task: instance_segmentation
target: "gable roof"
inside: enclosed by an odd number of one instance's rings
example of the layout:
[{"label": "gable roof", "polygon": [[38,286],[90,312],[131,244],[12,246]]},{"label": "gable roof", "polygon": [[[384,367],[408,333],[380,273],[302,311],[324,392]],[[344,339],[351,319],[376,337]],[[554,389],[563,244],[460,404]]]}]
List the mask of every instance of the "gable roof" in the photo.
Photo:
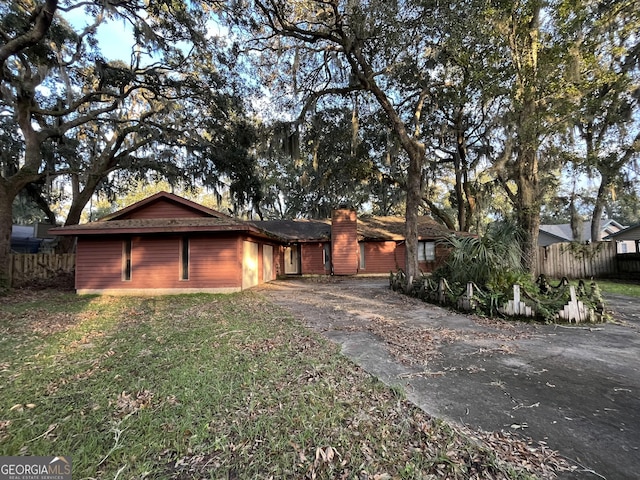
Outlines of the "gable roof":
[{"label": "gable roof", "polygon": [[[570,242],[574,240],[570,223],[566,223],[564,224],[546,224],[540,225],[540,231],[557,239],[560,241],[566,241]],[[625,227],[616,221],[611,219],[601,221],[600,231],[603,237],[625,228]],[[591,240],[591,220],[583,223],[581,239],[582,241]]]},{"label": "gable roof", "polygon": [[211,232],[245,232],[264,237],[269,235],[249,223],[229,216],[168,192],[160,192],[104,217],[94,222],[51,229],[51,233],[57,235],[106,235]]},{"label": "gable roof", "polygon": [[629,240],[636,241],[640,240],[640,224],[635,224],[617,232],[609,235],[605,239],[611,239],[619,241]]},{"label": "gable roof", "polygon": [[544,233],[552,236],[562,241],[573,241],[573,236],[570,224],[544,225],[544,224],[540,226],[540,231]]},{"label": "gable roof", "polygon": [[128,218],[145,209],[149,209],[150,206],[164,202],[179,208],[184,211],[186,215],[192,214],[195,217],[232,218],[227,215],[187,199],[165,191],[162,191],[99,219],[98,221],[109,221]]}]

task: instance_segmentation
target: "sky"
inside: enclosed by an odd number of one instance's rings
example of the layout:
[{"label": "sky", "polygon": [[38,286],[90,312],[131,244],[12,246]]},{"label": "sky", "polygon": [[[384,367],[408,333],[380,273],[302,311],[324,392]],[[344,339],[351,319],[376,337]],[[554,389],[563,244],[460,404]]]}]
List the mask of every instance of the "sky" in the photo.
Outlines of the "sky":
[{"label": "sky", "polygon": [[[96,35],[101,52],[106,60],[121,60],[128,63],[130,61],[132,48],[135,42],[132,30],[130,24],[122,20],[107,20],[98,27],[97,35]],[[64,18],[80,31],[89,24],[93,23],[93,18],[88,16],[80,9],[75,9],[64,13]],[[212,21],[208,32],[211,37],[218,36],[225,36],[229,33],[227,28]]]},{"label": "sky", "polygon": [[108,60],[118,60],[118,59],[129,62],[131,54],[131,48],[134,43],[134,39],[131,30],[126,28],[125,24],[121,21],[111,21],[98,27],[98,33],[97,37],[99,42],[99,46],[104,56]]},{"label": "sky", "polygon": [[[106,60],[121,60],[126,62],[130,62],[131,53],[131,49],[134,44],[134,39],[132,31],[129,25],[124,20],[107,20],[98,27],[97,36],[99,47]],[[64,13],[64,18],[79,31],[86,27],[88,24],[93,23],[93,18],[88,16],[80,9],[75,9]]]}]

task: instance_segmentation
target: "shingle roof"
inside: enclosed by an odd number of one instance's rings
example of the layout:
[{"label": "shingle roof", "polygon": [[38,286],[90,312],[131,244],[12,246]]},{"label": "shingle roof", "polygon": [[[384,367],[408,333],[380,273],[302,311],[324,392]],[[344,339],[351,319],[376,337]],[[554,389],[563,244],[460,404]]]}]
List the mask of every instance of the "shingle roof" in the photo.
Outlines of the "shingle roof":
[{"label": "shingle roof", "polygon": [[[574,240],[572,232],[571,225],[567,223],[568,224],[544,224],[540,225],[540,230],[546,233],[570,242]],[[627,228],[613,220],[602,220],[600,227],[603,237],[614,232],[612,231]],[[581,239],[583,241],[591,240],[591,222],[586,220],[583,224]],[[609,227],[615,227],[612,229]]]},{"label": "shingle roof", "polygon": [[100,221],[54,229],[49,232],[58,235],[88,235],[107,234],[158,233],[201,232],[228,231],[250,231],[256,233],[264,233],[257,229],[250,223],[228,217],[217,218],[213,217],[202,217],[198,218],[154,219],[133,219]]},{"label": "shingle roof", "polygon": [[[401,240],[405,238],[405,218],[401,217],[383,216],[385,217],[363,216],[358,219],[358,235],[363,240]],[[422,239],[439,239],[453,232],[446,227],[438,223],[434,219],[425,216],[418,217],[418,236]]]},{"label": "shingle roof", "polygon": [[[331,236],[331,220],[277,220],[248,222],[228,217],[217,218],[213,217],[202,217],[198,218],[105,220],[53,229],[50,233],[58,235],[95,235],[102,234],[163,233],[231,231],[245,231],[273,237],[288,241],[328,241]],[[358,236],[360,240],[403,240],[405,233],[405,219],[401,217],[381,217],[365,216],[357,219]],[[452,232],[429,217],[418,217],[418,233],[420,239],[439,239]]]},{"label": "shingle roof", "polygon": [[296,220],[280,220],[258,221],[251,222],[258,228],[264,230],[272,234],[289,241],[318,241],[329,240],[331,232],[331,224],[330,220],[311,220],[300,219]]},{"label": "shingle roof", "polygon": [[640,224],[636,224],[628,227],[615,233],[608,235],[605,239],[614,239],[620,241],[627,240],[631,240],[636,241],[640,240]]},{"label": "shingle roof", "polygon": [[[331,236],[331,220],[281,220],[259,221],[252,222],[256,227],[269,232],[286,240],[307,242],[312,241],[328,241]],[[405,236],[405,217],[379,216],[363,216],[357,218],[357,229],[359,239],[372,241],[379,240],[403,240]],[[421,239],[436,239],[441,238],[451,233],[449,229],[429,217],[418,217],[418,234]]]}]

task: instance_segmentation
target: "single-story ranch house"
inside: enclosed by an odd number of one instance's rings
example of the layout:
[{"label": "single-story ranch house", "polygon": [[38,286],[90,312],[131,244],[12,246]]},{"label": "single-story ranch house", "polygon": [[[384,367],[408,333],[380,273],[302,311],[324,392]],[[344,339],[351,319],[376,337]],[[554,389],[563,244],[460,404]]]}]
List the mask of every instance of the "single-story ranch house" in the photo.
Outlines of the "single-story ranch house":
[{"label": "single-story ranch house", "polygon": [[[336,275],[385,274],[405,266],[404,219],[396,217],[358,217],[353,209],[336,209],[328,220],[296,220],[242,221],[167,192],[161,192],[94,222],[54,229],[51,234],[77,236],[75,288],[79,294],[167,294],[200,292],[221,293],[239,291],[287,275]],[[426,216],[419,219],[419,261],[421,269],[427,273],[443,263],[447,249],[437,241],[452,232]]]}]

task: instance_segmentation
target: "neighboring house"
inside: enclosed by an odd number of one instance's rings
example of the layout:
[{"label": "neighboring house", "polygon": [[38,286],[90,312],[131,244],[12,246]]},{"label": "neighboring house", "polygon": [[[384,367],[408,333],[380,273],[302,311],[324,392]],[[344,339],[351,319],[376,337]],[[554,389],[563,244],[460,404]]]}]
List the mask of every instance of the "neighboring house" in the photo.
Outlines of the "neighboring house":
[{"label": "neighboring house", "polygon": [[[640,224],[636,224],[614,233],[604,239],[615,241],[618,243],[618,253],[640,253]],[[625,247],[623,252],[621,246],[621,244]],[[632,248],[628,248],[630,244]]]},{"label": "neighboring house", "polygon": [[[331,220],[308,220],[251,222],[239,220],[172,194],[161,192],[95,222],[55,229],[52,234],[77,236],[76,255],[76,289],[78,293],[145,294],[208,292],[215,293],[239,291],[274,279],[280,275],[332,274],[336,275],[381,274],[404,267],[404,219],[393,217],[365,217],[358,219],[354,210],[340,209],[334,212]],[[431,271],[446,259],[446,249],[435,242],[451,232],[431,219],[422,216],[419,222],[419,260],[422,271]]]},{"label": "neighboring house", "polygon": [[[592,242],[591,235],[591,222],[584,222],[583,225],[581,235],[579,239],[573,239],[571,224],[541,225],[539,231],[538,246],[546,246],[557,243],[577,241],[581,243]],[[627,228],[614,220],[602,220],[600,230],[601,234],[600,236],[601,240],[605,240],[609,236]],[[619,253],[623,253],[622,251],[630,246],[633,247],[633,244],[622,243],[618,245],[618,249]]]}]

